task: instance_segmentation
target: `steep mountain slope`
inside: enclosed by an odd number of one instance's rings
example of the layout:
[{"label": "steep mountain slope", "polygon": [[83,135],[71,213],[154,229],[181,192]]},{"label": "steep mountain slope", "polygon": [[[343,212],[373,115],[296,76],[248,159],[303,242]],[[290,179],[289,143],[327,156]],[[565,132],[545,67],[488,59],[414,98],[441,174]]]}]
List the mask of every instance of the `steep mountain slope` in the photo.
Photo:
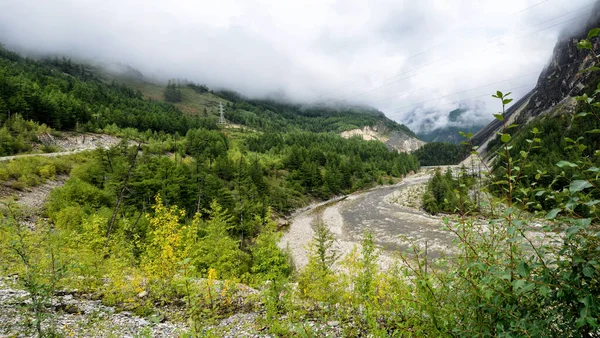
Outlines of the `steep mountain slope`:
[{"label": "steep mountain slope", "polygon": [[[279,99],[252,99],[235,92],[227,90],[208,90],[204,92],[196,92],[184,82],[177,87],[182,95],[182,101],[173,104],[179,109],[188,115],[204,117],[211,116],[217,117],[219,113],[219,102],[223,102],[226,121],[231,123],[249,127],[253,129],[264,131],[296,131],[329,132],[341,133],[345,137],[362,134],[359,130],[368,129],[374,131],[378,130],[381,135],[372,139],[380,140],[391,148],[400,151],[413,151],[423,144],[409,128],[388,118],[381,112],[371,107],[343,104],[300,104],[283,101]],[[133,77],[128,70],[124,76],[112,74],[106,75],[110,80],[124,83],[128,86],[140,91],[144,97],[154,100],[164,101],[164,85],[147,80],[140,73]]]},{"label": "steep mountain slope", "polygon": [[367,128],[375,128],[381,131],[388,147],[401,151],[411,151],[417,148],[421,143],[410,129],[389,119],[381,112],[370,107],[335,104],[308,105],[265,99],[250,99],[234,92],[225,90],[211,91],[205,86],[178,80],[172,89],[180,96],[177,102],[166,102],[166,86],[146,80],[142,73],[128,66],[106,67],[77,63],[65,58],[33,59],[24,57],[0,46],[0,121],[4,121],[10,112],[47,125],[57,130],[96,130],[115,125],[120,128],[133,128],[143,131],[149,131],[185,134],[188,130],[200,127],[216,130],[221,103],[223,104],[225,118],[229,124],[233,124],[264,132],[329,132],[338,134],[345,131]]},{"label": "steep mountain slope", "polygon": [[[574,112],[576,108],[576,102],[572,97],[583,93],[584,89],[597,80],[598,76],[595,72],[581,72],[586,68],[590,67],[594,61],[594,55],[586,50],[579,50],[576,45],[581,39],[585,39],[590,29],[600,26],[600,2],[597,2],[590,12],[590,16],[584,25],[575,28],[570,27],[561,34],[554,49],[553,54],[549,63],[539,76],[536,87],[521,99],[513,103],[507,111],[505,117],[507,124],[514,123],[519,124],[521,127],[540,116],[551,115],[557,115]],[[474,144],[480,146],[480,152],[486,153],[494,146],[495,132],[502,127],[502,122],[495,120],[479,131],[473,138]],[[598,40],[594,41],[594,49],[598,48]]]},{"label": "steep mountain slope", "polygon": [[423,146],[426,143],[406,133],[396,130],[392,130],[380,123],[374,126],[367,126],[360,129],[354,129],[345,131],[340,134],[343,138],[359,137],[365,140],[377,140],[387,145],[391,149],[402,152],[411,152],[416,150]]}]

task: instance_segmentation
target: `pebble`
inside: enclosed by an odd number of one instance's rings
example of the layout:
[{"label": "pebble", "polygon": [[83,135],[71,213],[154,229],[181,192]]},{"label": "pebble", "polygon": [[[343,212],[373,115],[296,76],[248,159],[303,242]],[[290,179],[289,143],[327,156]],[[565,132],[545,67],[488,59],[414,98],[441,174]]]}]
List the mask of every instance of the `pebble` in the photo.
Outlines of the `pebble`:
[{"label": "pebble", "polygon": [[[118,312],[112,307],[103,305],[100,300],[91,300],[84,294],[66,291],[58,291],[51,301],[53,312],[50,317],[44,320],[43,329],[47,331],[51,328],[60,335],[76,337],[126,337],[130,338],[143,336],[158,337],[178,337],[191,330],[185,323],[171,322],[164,315],[157,312],[153,314],[154,319],[148,319],[140,317],[129,311]],[[25,324],[31,317],[21,306],[28,303],[28,292],[15,288],[15,278],[0,278],[0,337],[36,337],[35,331],[27,331]],[[267,332],[265,325],[261,323],[262,315],[260,311],[247,311],[247,307],[242,306],[243,310],[219,321],[214,325],[204,327],[205,333],[213,333],[220,337],[229,338],[239,337],[250,338],[268,338],[275,337]],[[307,320],[303,323],[319,336],[328,337],[343,337],[339,321],[327,321],[326,325],[317,321]],[[256,296],[257,290],[248,287],[240,289],[241,298]],[[143,291],[138,295],[140,298],[147,297]],[[249,301],[246,299],[238,301],[242,304]],[[288,318],[283,316],[280,320],[284,322]]]},{"label": "pebble", "polygon": [[[121,337],[136,337],[140,336],[163,337],[178,337],[183,333],[188,331],[188,327],[182,323],[164,322],[155,324],[130,312],[116,312],[114,308],[102,305],[100,301],[95,300],[78,299],[71,294],[67,294],[55,297],[52,301],[53,308],[59,309],[44,321],[42,329],[47,330],[52,328],[62,335],[80,337],[104,337],[108,336]],[[27,303],[28,292],[11,287],[12,283],[4,279],[0,279],[0,337],[36,337],[35,331],[28,332],[24,324],[27,320],[26,313],[19,305]]]}]

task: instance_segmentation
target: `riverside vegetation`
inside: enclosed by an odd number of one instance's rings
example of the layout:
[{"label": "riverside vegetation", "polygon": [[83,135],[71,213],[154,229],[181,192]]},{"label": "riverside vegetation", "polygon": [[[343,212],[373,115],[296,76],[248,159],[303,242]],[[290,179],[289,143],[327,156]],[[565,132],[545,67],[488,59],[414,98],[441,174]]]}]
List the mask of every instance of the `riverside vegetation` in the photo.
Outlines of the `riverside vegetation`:
[{"label": "riverside vegetation", "polygon": [[[0,163],[0,182],[16,190],[35,188],[46,181],[68,176],[64,185],[50,192],[40,221],[33,226],[24,222],[30,211],[9,199],[2,200],[0,234],[1,274],[18,277],[18,285],[29,292],[21,325],[13,330],[43,335],[62,334],[52,328],[51,300],[55,291],[64,289],[93,294],[105,304],[148,316],[156,307],[176,305],[183,301],[194,324],[190,326],[194,335],[204,334],[204,324],[238,310],[222,298],[235,293],[236,281],[258,287],[268,281],[291,278],[292,265],[286,253],[276,246],[280,234],[273,220],[313,201],[400,179],[410,171],[418,171],[418,161],[415,156],[390,151],[385,145],[356,138],[344,139],[333,133],[342,121],[350,124],[381,120],[377,113],[354,111],[355,118],[347,118],[338,110],[311,108],[296,122],[288,121],[299,108],[290,105],[261,102],[252,103],[230,93],[225,96],[253,112],[244,111],[258,124],[285,123],[284,131],[268,127],[259,132],[218,128],[214,116],[188,116],[170,104],[144,99],[140,93],[120,84],[103,82],[90,67],[59,59],[35,61],[0,48],[0,117],[3,124],[3,156],[28,152],[32,143],[43,144],[42,136],[60,130],[109,133],[124,139],[119,146],[60,157],[26,157]],[[225,287],[216,292],[217,278],[227,280]],[[385,120],[391,129],[404,127]],[[234,118],[237,110],[233,106],[227,115]],[[208,278],[209,286],[199,283],[199,278]],[[272,116],[285,110],[279,119]],[[137,297],[145,291],[148,297]]]},{"label": "riverside vegetation", "polygon": [[[562,168],[549,182],[543,180],[553,172],[529,173],[544,129],[532,129],[533,137],[524,139],[525,149],[521,151],[518,135],[510,135],[510,124],[499,133],[500,144],[489,187],[489,204],[504,206],[484,225],[476,221],[475,211],[467,205],[466,183],[437,173],[437,183],[430,183],[434,199],[428,204],[447,203],[438,210],[458,213],[445,219],[443,227],[457,236],[457,254],[430,261],[416,247],[411,254],[400,252],[397,263],[383,270],[377,263],[378,252],[372,234],[365,233],[361,246],[344,258],[336,253],[334,237],[324,223],[316,224],[307,267],[295,272],[287,254],[276,246],[279,234],[271,216],[290,211],[315,199],[350,192],[378,182],[383,177],[397,177],[419,168],[415,156],[390,152],[380,143],[305,131],[252,133],[221,131],[208,119],[190,119],[167,104],[146,101],[122,87],[100,83],[80,67],[80,82],[119,97],[119,103],[148,108],[149,114],[103,114],[117,129],[130,127],[150,131],[135,132],[139,145],[132,147],[126,142],[109,150],[99,149],[82,158],[64,159],[70,179],[51,193],[44,211],[48,219],[31,229],[20,223],[21,209],[6,201],[0,231],[1,273],[19,276],[18,284],[30,293],[23,329],[42,335],[58,335],[62,332],[44,330],[42,323],[52,321],[48,306],[55,289],[76,289],[96,294],[103,302],[147,315],[162,305],[184,304],[190,329],[182,335],[217,336],[223,333],[210,324],[237,311],[261,310],[260,322],[272,335],[307,337],[318,335],[307,320],[338,327],[342,336],[413,336],[592,337],[598,335],[600,281],[598,213],[598,149],[586,144],[597,128],[570,138],[568,151],[577,155],[559,158],[550,165]],[[85,122],[59,116],[47,121],[38,119],[33,108],[24,117],[59,128],[85,123],[92,131],[104,126],[84,108]],[[240,281],[261,289],[253,310],[234,300]],[[597,119],[595,98],[599,90],[579,98],[586,108],[573,119]],[[41,66],[48,78],[54,69],[4,52],[4,62],[16,62],[26,69]],[[535,242],[529,230],[541,222],[541,231],[559,235],[553,243]],[[497,93],[503,108],[511,101],[509,94]],[[147,117],[168,120],[146,126]],[[69,88],[68,74],[56,76]],[[30,171],[43,178],[41,164]],[[595,39],[600,29],[591,31],[588,39]],[[161,106],[174,115],[162,114]],[[4,181],[16,180],[9,174]]]}]

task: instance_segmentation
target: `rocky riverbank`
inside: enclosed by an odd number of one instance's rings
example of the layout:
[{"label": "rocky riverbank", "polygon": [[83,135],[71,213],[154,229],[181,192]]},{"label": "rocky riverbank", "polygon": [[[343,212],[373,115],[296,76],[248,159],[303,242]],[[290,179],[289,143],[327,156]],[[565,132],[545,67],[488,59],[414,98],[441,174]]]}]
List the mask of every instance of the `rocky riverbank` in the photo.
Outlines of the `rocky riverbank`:
[{"label": "rocky riverbank", "polygon": [[360,246],[360,242],[365,231],[371,231],[374,235],[376,243],[381,250],[380,263],[383,267],[389,266],[398,252],[406,250],[412,245],[429,249],[432,255],[437,256],[451,251],[453,235],[442,229],[442,218],[429,215],[420,208],[420,199],[424,186],[430,177],[431,169],[408,177],[396,185],[379,187],[322,203],[303,210],[292,217],[289,228],[280,241],[280,247],[289,249],[297,269],[301,269],[308,262],[308,246],[314,234],[313,228],[318,221],[323,221],[336,237],[335,247],[343,257],[351,252],[355,246]]}]

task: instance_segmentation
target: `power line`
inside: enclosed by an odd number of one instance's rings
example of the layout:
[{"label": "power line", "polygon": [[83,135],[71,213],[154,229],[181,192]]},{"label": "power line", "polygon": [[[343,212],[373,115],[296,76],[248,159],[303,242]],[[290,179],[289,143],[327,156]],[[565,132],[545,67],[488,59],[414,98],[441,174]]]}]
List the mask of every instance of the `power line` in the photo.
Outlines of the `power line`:
[{"label": "power line", "polygon": [[[426,70],[419,72],[406,76],[396,80],[388,82],[378,86],[362,92],[352,94],[346,97],[341,100],[343,102],[348,100],[374,91],[388,86],[390,85],[424,73],[428,70]],[[395,79],[401,76],[432,65],[445,60],[447,60],[439,66],[444,66],[453,62],[458,61],[455,59],[444,59],[440,60],[436,60],[417,68],[404,73],[403,73],[388,79]],[[535,34],[540,32],[554,27],[580,18],[587,15],[587,14],[579,16],[558,23],[533,32],[526,33],[515,37],[515,41],[524,37]],[[475,52],[478,53],[482,52],[507,44],[505,43],[501,43],[496,45],[491,46]],[[552,19],[542,22],[542,24],[546,22],[554,20],[565,15],[563,14]],[[499,39],[495,38],[483,44],[488,44],[494,41]],[[538,24],[533,27],[541,24]],[[581,10],[582,8],[578,9]]]},{"label": "power line", "polygon": [[[489,85],[477,87],[462,91],[442,96],[426,100],[396,108],[392,111],[396,113],[408,107],[420,105],[425,103],[442,99],[456,95],[483,88],[491,86],[492,84]],[[505,82],[507,81],[502,81]],[[464,99],[467,100],[469,99]]]},{"label": "power line", "polygon": [[[534,74],[539,74],[539,72],[531,73],[518,76],[500,81],[463,90],[449,94],[430,99],[411,104],[396,108],[393,109],[392,112],[396,113],[406,108],[441,99],[449,97],[467,92],[472,91],[490,86],[524,77],[533,75]],[[564,67],[581,63],[577,61],[555,66],[558,67]],[[463,99],[456,102],[468,100],[473,98]],[[561,77],[556,79],[561,79],[565,77]]]},{"label": "power line", "polygon": [[[592,6],[595,3],[591,3],[589,4],[572,11],[567,12],[555,17],[539,22],[536,24],[530,27],[531,28],[536,27],[548,22],[553,21],[557,19],[571,14],[588,8]],[[500,36],[498,37],[493,39],[487,42],[488,43],[498,40],[502,39],[504,36]]]},{"label": "power line", "polygon": [[526,8],[518,12],[519,13],[523,12],[538,6],[551,0],[545,0],[543,1],[542,1]]},{"label": "power line", "polygon": [[[517,40],[522,38],[526,36],[532,35],[548,29],[551,28],[558,26],[565,23],[573,21],[580,18],[584,16],[583,14],[582,16],[578,16],[558,23],[536,31],[524,34],[521,35],[516,37]],[[500,44],[492,46],[482,51],[485,51],[489,49],[495,48],[499,46],[505,45],[505,43],[504,42],[500,43]]]},{"label": "power line", "polygon": [[[342,101],[346,101],[350,98],[366,94],[376,90],[390,85],[394,83],[399,82],[412,77],[425,73],[427,71],[423,71],[399,79],[394,81],[389,82],[366,91],[355,94],[342,99]],[[436,60],[410,71],[403,73],[389,79],[394,79],[398,77],[409,73],[435,64],[441,61],[445,60],[447,61],[441,65],[444,66],[452,62],[452,59],[444,59],[440,60]],[[518,37],[519,38],[537,33],[564,23],[575,20],[580,17],[577,17],[570,19],[551,26],[545,28],[534,32],[525,34]],[[489,50],[505,44],[506,43],[502,43],[497,45],[491,46],[478,51],[481,52]],[[495,38],[484,43],[484,45],[499,39],[498,38]],[[561,15],[550,20],[546,20],[544,23],[555,19],[565,15]],[[536,25],[531,27],[539,25],[539,24]]]},{"label": "power line", "polygon": [[[433,110],[435,108],[447,105],[453,105],[467,101],[468,101],[484,97],[491,97],[492,93],[488,93],[476,96],[458,100],[450,102],[437,104],[428,108],[429,109]],[[519,89],[530,87],[534,87],[537,83],[529,83],[529,84],[511,88],[507,89],[507,91],[513,91]],[[402,111],[402,110],[398,111],[394,111],[391,113],[398,113]]]},{"label": "power line", "polygon": [[[534,75],[539,75],[539,72],[533,72],[527,74],[521,75],[511,78],[495,82],[480,86],[470,89],[455,93],[452,95],[458,94],[463,92],[467,92],[473,90],[490,86],[513,80],[520,78],[521,78]],[[419,89],[406,93],[405,93],[398,95],[374,102],[372,103],[377,103],[402,96],[404,96],[417,91],[421,90],[423,89]]]},{"label": "power line", "polygon": [[[423,50],[422,51],[407,57],[397,63],[403,63],[416,57],[424,54],[432,50],[445,44],[447,42],[442,42],[430,47]],[[511,17],[515,15],[520,14],[533,8],[552,0],[545,0],[538,3],[515,12],[507,16]],[[478,31],[486,27],[485,25],[481,25],[473,31],[473,33]],[[453,29],[455,31],[462,27],[466,27],[468,25],[462,25]],[[317,98],[322,98],[329,94],[322,94]],[[340,90],[351,85],[347,84],[340,88]],[[382,70],[376,74],[380,74],[386,72],[386,70]],[[389,78],[392,79],[398,76],[402,75],[402,74]],[[362,27],[364,26],[364,22],[361,26]],[[585,7],[591,6],[592,4]],[[417,68],[419,69],[423,67]],[[578,9],[581,10],[582,8]]]}]

